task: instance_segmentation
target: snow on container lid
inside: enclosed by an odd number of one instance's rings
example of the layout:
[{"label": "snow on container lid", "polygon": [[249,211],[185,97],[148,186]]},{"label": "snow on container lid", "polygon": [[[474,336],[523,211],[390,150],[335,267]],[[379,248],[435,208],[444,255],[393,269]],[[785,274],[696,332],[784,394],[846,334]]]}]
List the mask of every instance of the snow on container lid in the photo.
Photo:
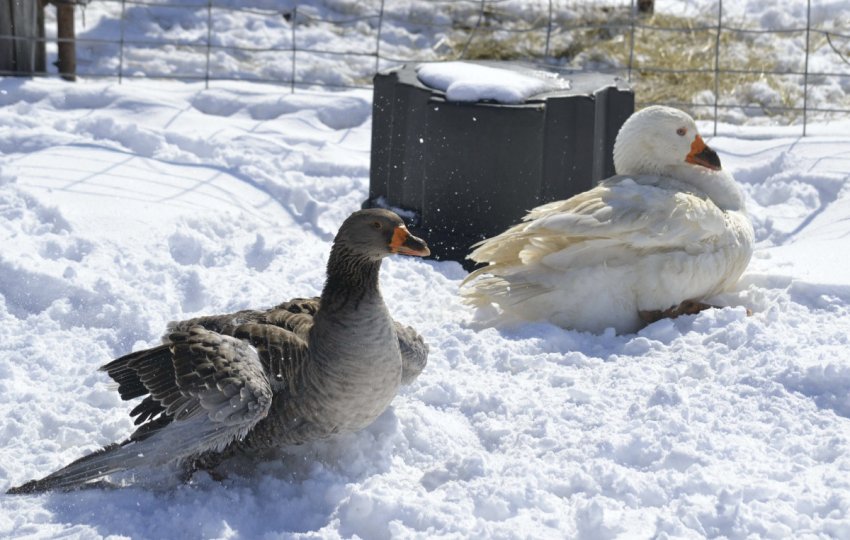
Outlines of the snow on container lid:
[{"label": "snow on container lid", "polygon": [[541,94],[570,89],[570,82],[551,72],[546,72],[512,64],[510,70],[478,63],[460,62],[420,63],[416,68],[418,79],[429,87],[444,92],[448,101],[467,102],[494,101],[499,103],[512,104],[521,103]]}]

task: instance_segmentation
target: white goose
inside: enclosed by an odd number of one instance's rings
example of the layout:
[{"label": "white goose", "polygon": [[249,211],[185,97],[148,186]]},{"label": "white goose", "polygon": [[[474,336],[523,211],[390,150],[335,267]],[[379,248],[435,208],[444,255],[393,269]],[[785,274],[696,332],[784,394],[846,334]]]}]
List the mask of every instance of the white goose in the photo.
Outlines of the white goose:
[{"label": "white goose", "polygon": [[619,333],[635,332],[647,322],[711,307],[701,301],[733,286],[749,263],[755,235],[745,209],[743,192],[730,174],[722,170],[717,154],[704,143],[691,116],[670,107],[652,106],[635,113],[622,126],[613,148],[616,174],[589,191],[533,209],[520,224],[478,244],[468,258],[487,265],[468,275],[460,291],[466,303],[479,307],[496,305],[495,323],[547,320],[562,327],[599,333],[611,326]]}]

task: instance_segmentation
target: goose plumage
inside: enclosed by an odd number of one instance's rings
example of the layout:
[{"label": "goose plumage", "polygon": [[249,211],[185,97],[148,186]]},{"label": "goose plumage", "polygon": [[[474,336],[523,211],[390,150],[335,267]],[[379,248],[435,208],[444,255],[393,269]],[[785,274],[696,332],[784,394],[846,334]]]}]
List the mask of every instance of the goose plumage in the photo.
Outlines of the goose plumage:
[{"label": "goose plumage", "polygon": [[722,168],[717,154],[704,143],[691,116],[671,107],[651,106],[635,113],[623,124],[614,144],[615,175],[599,183],[596,187],[565,200],[548,203],[531,210],[519,224],[474,246],[469,258],[484,265],[465,279],[461,292],[465,302],[481,309],[483,321],[498,324],[545,320],[566,328],[599,333],[612,326],[619,333],[635,332],[660,312],[675,313],[679,305],[689,300],[691,306],[732,287],[750,262],[754,241],[753,227],[746,213],[743,191],[731,175]]},{"label": "goose plumage", "polygon": [[239,453],[251,455],[272,448],[304,443],[342,432],[354,432],[367,426],[384,411],[402,384],[412,383],[427,363],[428,346],[415,330],[393,321],[380,294],[378,276],[382,259],[393,253],[420,256],[429,255],[427,244],[409,233],[400,217],[386,210],[374,209],[355,212],[344,222],[336,236],[328,262],[326,283],[320,298],[296,299],[265,310],[247,310],[171,323],[161,345],[121,357],[100,368],[116,382],[122,399],[143,398],[131,412],[138,427],[129,438],[86,456],[46,477],[9,490],[13,494],[75,489],[117,472],[178,462],[184,465],[189,473],[197,467],[211,468],[228,456]]}]

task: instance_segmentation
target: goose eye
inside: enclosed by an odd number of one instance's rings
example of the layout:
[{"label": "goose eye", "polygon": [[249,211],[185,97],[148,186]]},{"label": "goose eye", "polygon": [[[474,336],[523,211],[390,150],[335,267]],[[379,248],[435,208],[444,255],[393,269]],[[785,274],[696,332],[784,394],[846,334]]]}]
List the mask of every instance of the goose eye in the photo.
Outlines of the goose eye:
[{"label": "goose eye", "polygon": [[381,229],[382,227],[381,223],[376,221],[374,222],[372,222],[371,226],[375,229]]},{"label": "goose eye", "polygon": [[676,133],[680,136],[685,136],[687,132],[686,128],[681,127],[677,129]]}]

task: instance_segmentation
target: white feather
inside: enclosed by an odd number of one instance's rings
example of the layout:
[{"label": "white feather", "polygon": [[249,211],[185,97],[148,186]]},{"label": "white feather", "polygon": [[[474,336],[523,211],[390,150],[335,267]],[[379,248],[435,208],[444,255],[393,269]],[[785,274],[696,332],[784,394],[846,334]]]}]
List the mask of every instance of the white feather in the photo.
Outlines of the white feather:
[{"label": "white feather", "polygon": [[686,300],[700,300],[733,287],[750,260],[754,241],[753,229],[745,211],[743,193],[730,174],[685,161],[698,134],[693,120],[683,112],[665,107],[650,107],[633,115],[621,129],[615,145],[615,165],[619,174],[600,183],[597,187],[566,200],[549,203],[532,210],[521,223],[479,244],[469,258],[488,265],[469,275],[462,292],[466,302],[480,307],[497,305],[498,323],[545,319],[564,327],[596,332],[612,327],[621,333],[637,331],[641,325],[639,310],[665,310]]}]

